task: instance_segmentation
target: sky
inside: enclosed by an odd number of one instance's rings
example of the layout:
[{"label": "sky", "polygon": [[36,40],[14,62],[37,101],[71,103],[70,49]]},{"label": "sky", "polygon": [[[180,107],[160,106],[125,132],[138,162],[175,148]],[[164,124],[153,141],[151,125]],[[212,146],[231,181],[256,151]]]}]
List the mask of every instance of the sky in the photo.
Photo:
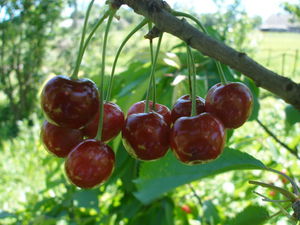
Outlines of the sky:
[{"label": "sky", "polygon": [[[263,20],[267,19],[270,15],[275,14],[279,12],[283,12],[282,8],[280,6],[283,2],[298,3],[299,3],[299,0],[241,0],[242,5],[246,11],[249,15],[250,16],[256,16],[256,15],[260,16],[264,19]],[[196,12],[200,13],[215,12],[217,8],[216,7],[212,0],[166,0],[172,7],[176,4],[180,6],[181,5],[188,8],[194,8]],[[226,0],[227,3],[233,2],[233,0]]]},{"label": "sky", "polygon": [[[299,3],[299,0],[241,0],[242,6],[250,16],[261,16],[263,20],[266,20],[270,15],[278,13],[286,13],[280,6],[283,2],[295,3]],[[216,12],[217,8],[213,0],[164,0],[169,3],[171,7],[175,6],[182,7],[186,9],[190,8],[194,10],[199,14],[204,13],[211,13]],[[85,0],[78,0],[80,4],[87,5],[89,1]],[[102,4],[104,3],[104,0],[96,0],[95,3]],[[230,4],[235,0],[225,0],[225,4]]]},{"label": "sky", "polygon": [[[278,13],[284,11],[280,6],[283,2],[298,3],[300,0],[241,0],[242,6],[250,16],[261,16],[263,20],[266,20],[270,15]],[[217,8],[213,1],[214,0],[165,0],[173,7],[176,5],[180,7],[181,6],[184,8],[191,8],[195,10],[198,14],[205,13],[211,13],[216,12]],[[87,6],[90,1],[84,0],[78,0],[80,6]],[[103,0],[96,0],[95,3],[102,4],[106,1]],[[4,9],[0,9],[0,18],[3,17]],[[233,2],[233,0],[225,0],[225,3]],[[68,10],[64,11],[68,14]]]}]

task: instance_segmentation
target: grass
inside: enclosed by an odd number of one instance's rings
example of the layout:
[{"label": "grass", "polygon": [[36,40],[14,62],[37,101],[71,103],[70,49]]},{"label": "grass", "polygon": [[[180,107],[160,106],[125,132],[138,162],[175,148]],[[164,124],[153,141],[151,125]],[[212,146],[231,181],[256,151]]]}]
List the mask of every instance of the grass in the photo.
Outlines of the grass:
[{"label": "grass", "polygon": [[[268,68],[282,75],[289,77],[293,79],[297,82],[300,82],[300,75],[299,77],[300,69],[300,33],[290,33],[268,32],[258,32],[255,36],[259,39],[258,44],[257,51],[254,52],[252,56],[254,59]],[[298,54],[298,57],[295,56]]]}]

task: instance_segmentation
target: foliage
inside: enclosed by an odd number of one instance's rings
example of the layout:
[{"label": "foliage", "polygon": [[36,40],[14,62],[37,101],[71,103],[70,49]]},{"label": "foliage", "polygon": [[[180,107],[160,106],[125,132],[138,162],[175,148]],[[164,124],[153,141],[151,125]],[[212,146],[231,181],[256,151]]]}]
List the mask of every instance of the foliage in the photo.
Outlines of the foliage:
[{"label": "foliage", "polygon": [[251,46],[251,39],[249,35],[249,32],[258,27],[262,22],[260,17],[249,17],[246,12],[243,8],[241,0],[236,0],[229,4],[225,6],[225,0],[214,0],[218,9],[217,13],[207,14],[203,16],[203,22],[209,27],[213,27],[221,37],[221,40],[240,51],[251,51],[251,47],[249,47],[249,43]]},{"label": "foliage", "polygon": [[[40,82],[42,75],[41,69],[45,53],[47,40],[51,37],[51,32],[53,24],[58,18],[63,6],[63,1],[52,1],[17,0],[1,2],[3,13],[0,24],[1,40],[1,54],[0,69],[1,73],[0,84],[1,89],[6,96],[9,104],[0,108],[0,115],[6,122],[1,122],[1,126],[10,126],[10,135],[16,135],[16,126],[15,121],[28,117],[30,113],[35,105],[36,101],[37,84]],[[9,111],[14,113],[11,115],[6,111]]]},{"label": "foliage", "polygon": [[283,3],[283,8],[288,12],[294,16],[299,20],[300,20],[300,5],[299,7],[300,2],[299,0],[299,4],[294,4],[287,2]]},{"label": "foliage", "polygon": [[[125,152],[120,136],[108,144],[116,151],[116,167],[113,175],[107,183],[99,188],[91,190],[83,190],[72,187],[64,176],[62,159],[58,159],[48,154],[39,141],[39,128],[42,123],[39,108],[30,108],[25,119],[16,122],[20,135],[10,139],[1,140],[0,171],[2,182],[0,186],[0,224],[104,224],[152,225],[224,224],[228,225],[257,224],[286,224],[285,217],[276,217],[269,221],[267,217],[278,210],[273,204],[259,202],[253,193],[254,187],[247,184],[249,179],[262,180],[290,189],[289,184],[281,180],[278,176],[262,171],[264,165],[281,170],[285,169],[287,173],[299,179],[298,161],[269,136],[256,122],[257,117],[283,141],[293,148],[300,142],[298,112],[272,96],[258,89],[253,82],[240,74],[224,66],[224,70],[228,79],[234,81],[242,81],[251,89],[255,99],[255,106],[250,121],[236,131],[228,131],[227,147],[221,158],[214,162],[193,167],[180,164],[170,151],[163,159],[148,163],[135,161]],[[150,56],[146,41],[142,41],[142,37],[148,31],[142,30],[129,43],[122,53],[113,88],[112,99],[126,112],[132,104],[145,98],[150,68]],[[185,45],[166,34],[160,55],[156,75],[158,102],[166,105],[170,108],[178,97],[188,92]],[[55,37],[49,42],[50,48],[45,47],[47,62],[40,61],[39,67],[35,67],[37,78],[32,84],[32,95],[26,97],[33,105],[37,104],[37,92],[42,80],[49,78],[41,72],[41,65],[50,73],[70,74],[77,49],[77,44],[83,13],[74,9],[71,27],[62,27],[54,26]],[[218,71],[213,60],[197,52],[193,52],[196,61],[197,77],[197,94],[204,97],[209,87],[219,82]],[[140,18],[130,16],[130,11],[120,11],[121,19],[119,23],[114,22],[108,49],[108,75],[115,51],[125,34],[138,22]],[[86,53],[80,74],[99,82],[101,33],[101,28]],[[208,29],[213,36],[232,43],[231,34],[239,39],[240,29],[233,25],[220,35],[221,23],[216,23]],[[97,12],[104,9],[97,8],[91,18],[91,25],[94,24]],[[2,107],[10,107],[6,97],[1,103]],[[11,110],[6,109],[7,116],[14,120]],[[228,15],[228,20],[238,24],[237,19]],[[184,205],[190,207],[190,214],[182,209]],[[277,193],[273,198],[278,200],[283,198]],[[31,43],[24,44],[27,39],[22,44],[22,49]],[[49,36],[43,38],[43,44],[48,40]],[[260,190],[260,192],[270,194],[267,190]],[[16,79],[14,85],[20,89]],[[1,115],[1,126],[5,120]]]}]

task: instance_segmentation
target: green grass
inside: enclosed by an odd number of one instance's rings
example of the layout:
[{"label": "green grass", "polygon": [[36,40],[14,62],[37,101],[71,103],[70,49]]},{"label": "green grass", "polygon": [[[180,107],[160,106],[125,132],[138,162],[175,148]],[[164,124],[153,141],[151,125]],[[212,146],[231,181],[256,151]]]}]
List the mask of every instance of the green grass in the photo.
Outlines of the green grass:
[{"label": "green grass", "polygon": [[[278,73],[291,78],[295,80],[296,82],[300,82],[300,78],[299,74],[300,72],[300,34],[296,33],[288,33],[266,32],[259,32],[254,36],[259,39],[257,50],[253,54],[254,59],[268,68]],[[298,50],[298,55],[297,62],[295,68],[296,56]]]}]

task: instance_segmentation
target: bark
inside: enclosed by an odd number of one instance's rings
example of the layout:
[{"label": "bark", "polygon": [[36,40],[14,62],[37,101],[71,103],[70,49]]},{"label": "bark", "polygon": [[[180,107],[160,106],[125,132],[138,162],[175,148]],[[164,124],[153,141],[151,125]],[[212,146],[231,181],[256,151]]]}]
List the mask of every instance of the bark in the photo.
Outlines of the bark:
[{"label": "bark", "polygon": [[280,75],[266,68],[255,61],[252,58],[248,57],[246,53],[239,52],[223,43],[216,40],[203,33],[187,22],[172,15],[171,11],[166,6],[165,2],[160,0],[122,0],[122,3],[127,5],[137,13],[151,20],[161,31],[169,33],[188,43],[193,48],[197,50],[203,54],[215,59],[250,78],[254,81],[257,86],[266,89],[293,106],[299,110],[300,110],[300,85],[288,78]]}]

